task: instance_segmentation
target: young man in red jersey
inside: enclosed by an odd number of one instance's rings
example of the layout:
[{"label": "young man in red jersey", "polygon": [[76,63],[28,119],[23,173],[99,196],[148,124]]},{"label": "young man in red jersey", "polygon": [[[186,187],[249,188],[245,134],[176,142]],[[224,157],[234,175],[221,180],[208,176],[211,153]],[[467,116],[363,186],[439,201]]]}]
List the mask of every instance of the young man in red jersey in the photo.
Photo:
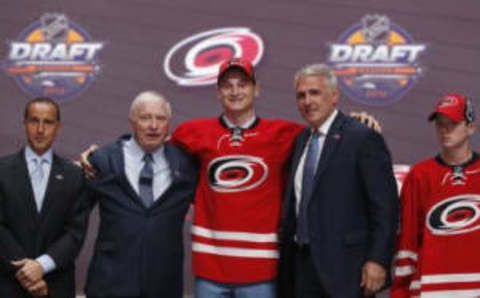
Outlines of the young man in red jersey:
[{"label": "young man in red jersey", "polygon": [[302,129],[301,125],[281,120],[271,120],[258,117],[255,113],[255,100],[259,93],[259,87],[256,80],[253,67],[247,60],[233,59],[221,65],[218,77],[217,94],[224,111],[220,117],[195,120],[181,124],[173,134],[172,142],[182,147],[197,158],[200,163],[200,175],[195,200],[195,208],[192,232],[193,269],[195,277],[195,298],[225,297],[275,297],[275,285],[276,267],[278,256],[277,231],[281,210],[281,200],[283,193],[287,161],[290,155],[294,139]]},{"label": "young man in red jersey", "polygon": [[475,119],[472,103],[463,94],[451,93],[440,98],[434,111],[428,119],[435,122],[435,127],[441,150],[437,156],[416,164],[407,177],[402,189],[401,222],[401,229],[395,263],[394,282],[391,294],[392,298],[421,297],[480,297],[480,259],[477,254],[480,243],[480,161],[477,153],[472,150],[470,139],[476,130]]}]

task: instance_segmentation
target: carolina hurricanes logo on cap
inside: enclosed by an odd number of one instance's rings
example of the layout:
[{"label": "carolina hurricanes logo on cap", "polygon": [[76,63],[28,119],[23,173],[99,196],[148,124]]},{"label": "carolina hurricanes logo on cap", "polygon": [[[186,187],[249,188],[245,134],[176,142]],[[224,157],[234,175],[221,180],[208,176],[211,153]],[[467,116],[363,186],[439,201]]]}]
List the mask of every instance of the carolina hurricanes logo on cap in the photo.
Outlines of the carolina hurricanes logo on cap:
[{"label": "carolina hurricanes logo on cap", "polygon": [[452,96],[448,96],[444,98],[443,98],[439,104],[437,105],[440,107],[444,107],[453,106],[458,104],[458,99],[456,97]]},{"label": "carolina hurricanes logo on cap", "polygon": [[232,155],[228,156],[220,157],[211,161],[208,168],[209,183],[212,189],[218,192],[238,192],[248,190],[259,186],[266,178],[268,174],[268,167],[262,159],[257,157],[245,155]]},{"label": "carolina hurricanes logo on cap", "polygon": [[232,58],[242,58],[248,60],[254,65],[258,64],[263,55],[264,48],[262,39],[248,28],[242,27],[224,28],[202,32],[184,39],[173,46],[168,52],[164,60],[164,70],[167,76],[181,86],[198,86],[215,84],[219,68],[222,63]]},{"label": "carolina hurricanes logo on cap", "polygon": [[431,208],[426,218],[426,222],[427,226],[432,233],[438,235],[451,235],[467,233],[480,229],[480,196],[473,194],[466,194],[449,198],[438,203]]}]

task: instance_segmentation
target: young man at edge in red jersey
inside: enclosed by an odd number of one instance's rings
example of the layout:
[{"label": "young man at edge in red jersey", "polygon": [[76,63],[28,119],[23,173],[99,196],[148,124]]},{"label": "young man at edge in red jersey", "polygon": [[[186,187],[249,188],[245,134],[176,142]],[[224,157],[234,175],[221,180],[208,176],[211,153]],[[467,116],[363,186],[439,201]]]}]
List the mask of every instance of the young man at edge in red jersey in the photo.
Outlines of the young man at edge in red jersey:
[{"label": "young man at edge in red jersey", "polygon": [[401,200],[401,228],[395,260],[394,283],[391,292],[391,298],[424,297],[480,297],[480,260],[478,256],[478,246],[480,242],[480,234],[478,216],[480,212],[480,161],[477,153],[472,150],[470,139],[476,129],[474,111],[471,102],[463,94],[451,93],[442,97],[437,104],[435,109],[428,119],[435,122],[435,128],[441,151],[437,156],[421,162],[414,166],[407,177],[402,189]]}]

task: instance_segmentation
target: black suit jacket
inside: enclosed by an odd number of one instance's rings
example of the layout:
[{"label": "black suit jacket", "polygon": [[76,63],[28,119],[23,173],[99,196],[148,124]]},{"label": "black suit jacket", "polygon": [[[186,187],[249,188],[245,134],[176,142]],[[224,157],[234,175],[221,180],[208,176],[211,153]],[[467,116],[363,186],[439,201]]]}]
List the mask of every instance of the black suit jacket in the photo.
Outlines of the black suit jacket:
[{"label": "black suit jacket", "polygon": [[128,182],[124,169],[124,160],[121,140],[95,152],[89,159],[100,174],[90,184],[99,205],[100,219],[99,232],[96,241],[94,254],[89,270],[86,290],[87,296],[111,296],[153,298],[160,297],[181,298],[183,291],[183,227],[184,219],[194,195],[197,174],[196,168],[187,155],[172,145],[165,144],[165,154],[173,176],[172,184],[162,196],[148,209],[142,204],[140,198]]},{"label": "black suit jacket", "polygon": [[86,198],[83,176],[80,168],[54,154],[50,174],[41,212],[37,212],[33,192],[25,158],[24,149],[15,154],[0,159],[0,256],[2,260],[0,271],[0,297],[30,297],[22,288],[15,278],[13,269],[9,266],[10,261],[25,258],[34,259],[43,254],[49,254],[56,264],[56,269],[43,277],[47,283],[51,297],[58,298],[75,297],[74,261],[82,245],[85,233],[86,223]]},{"label": "black suit jacket", "polygon": [[[397,188],[392,169],[392,164],[389,152],[381,135],[339,112],[334,121],[327,135],[314,179],[315,184],[312,196],[307,205],[307,216],[312,257],[320,280],[332,297],[341,298],[360,297],[361,267],[367,261],[374,261],[384,266],[388,273],[391,263],[395,236],[398,220],[398,197]],[[282,225],[282,256],[280,276],[283,280],[282,285],[291,285],[293,276],[288,274],[291,269],[293,243],[296,227],[294,180],[299,161],[311,132],[307,127],[296,141],[291,163],[291,169],[287,184]]]}]

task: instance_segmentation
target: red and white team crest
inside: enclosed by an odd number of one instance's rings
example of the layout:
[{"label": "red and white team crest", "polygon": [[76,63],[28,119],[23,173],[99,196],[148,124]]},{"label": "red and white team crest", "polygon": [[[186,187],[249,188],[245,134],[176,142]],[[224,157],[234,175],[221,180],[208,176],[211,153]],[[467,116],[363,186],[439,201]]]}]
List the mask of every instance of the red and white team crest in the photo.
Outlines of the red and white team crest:
[{"label": "red and white team crest", "polygon": [[464,194],[458,196],[452,197],[435,204],[430,210],[426,218],[426,225],[433,234],[440,235],[451,235],[467,233],[480,229],[480,195],[472,194]]},{"label": "red and white team crest", "polygon": [[217,158],[211,161],[208,168],[208,175],[210,187],[217,192],[237,192],[249,190],[258,186],[267,178],[268,172],[268,167],[262,159],[257,157],[246,155],[230,155]]},{"label": "red and white team crest", "polygon": [[167,76],[181,86],[198,86],[211,85],[216,83],[218,71],[220,66],[223,62],[232,58],[242,58],[251,62],[255,67],[263,56],[264,47],[262,39],[248,28],[242,27],[235,27],[233,28],[224,28],[206,31],[189,37],[175,44],[168,52],[164,60],[164,70]]}]

